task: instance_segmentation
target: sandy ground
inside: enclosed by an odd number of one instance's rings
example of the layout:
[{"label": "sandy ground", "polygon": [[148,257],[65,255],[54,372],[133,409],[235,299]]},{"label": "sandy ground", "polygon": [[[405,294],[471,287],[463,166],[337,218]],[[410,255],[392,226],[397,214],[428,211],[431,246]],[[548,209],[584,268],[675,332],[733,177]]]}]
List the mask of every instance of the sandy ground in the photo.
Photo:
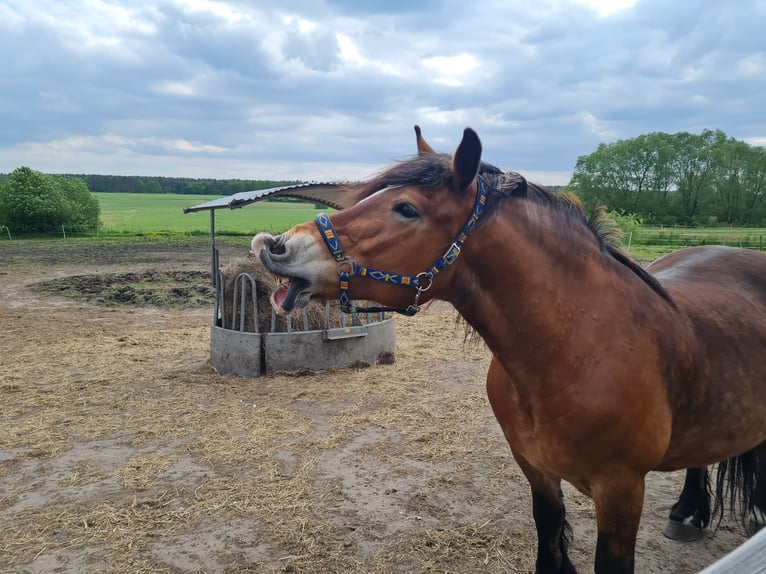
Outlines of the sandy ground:
[{"label": "sandy ground", "polygon": [[[528,488],[493,419],[482,384],[490,356],[482,346],[466,344],[451,307],[437,304],[416,318],[397,318],[397,363],[358,369],[348,368],[301,376],[281,375],[259,379],[219,375],[208,365],[210,308],[171,310],[87,305],[33,291],[33,283],[70,275],[158,268],[207,269],[205,243],[182,249],[151,245],[130,254],[111,245],[46,255],[44,246],[29,254],[19,241],[0,243],[0,398],[0,571],[12,573],[89,572],[370,572],[533,572],[535,541]],[[670,507],[679,492],[682,474],[650,474],[637,551],[637,572],[695,573],[745,540],[735,519],[725,518],[718,530],[697,543],[681,544],[660,535]],[[575,538],[570,552],[579,572],[591,572],[596,534],[592,502],[567,486],[564,492]]]}]

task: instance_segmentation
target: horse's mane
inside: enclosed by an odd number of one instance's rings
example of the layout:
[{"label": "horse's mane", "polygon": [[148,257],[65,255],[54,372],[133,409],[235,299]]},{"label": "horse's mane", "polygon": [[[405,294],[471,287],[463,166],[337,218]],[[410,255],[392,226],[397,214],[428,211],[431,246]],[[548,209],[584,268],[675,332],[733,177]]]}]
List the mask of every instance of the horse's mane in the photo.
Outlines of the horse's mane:
[{"label": "horse's mane", "polygon": [[[676,306],[670,296],[658,281],[636,261],[623,252],[619,246],[622,235],[618,227],[607,215],[604,207],[597,208],[588,214],[577,196],[569,192],[555,193],[539,185],[527,182],[523,176],[514,172],[504,172],[493,165],[482,162],[479,172],[488,188],[489,204],[483,219],[500,205],[504,197],[517,197],[537,203],[564,215],[566,219],[574,225],[583,225],[591,231],[597,243],[605,254],[626,267],[661,297]],[[436,188],[448,185],[451,181],[451,155],[434,153],[419,155],[398,163],[366,182],[351,187],[351,191],[357,193],[356,200],[360,201],[379,191],[391,186],[414,185]]]},{"label": "horse's mane", "polygon": [[527,184],[527,198],[567,214],[570,219],[581,222],[590,230],[601,248],[606,254],[629,269],[656,293],[675,307],[675,303],[659,281],[635,260],[622,251],[620,246],[623,236],[622,232],[613,220],[608,217],[605,206],[598,206],[588,215],[580,199],[573,193],[566,191],[557,194],[537,184]]}]

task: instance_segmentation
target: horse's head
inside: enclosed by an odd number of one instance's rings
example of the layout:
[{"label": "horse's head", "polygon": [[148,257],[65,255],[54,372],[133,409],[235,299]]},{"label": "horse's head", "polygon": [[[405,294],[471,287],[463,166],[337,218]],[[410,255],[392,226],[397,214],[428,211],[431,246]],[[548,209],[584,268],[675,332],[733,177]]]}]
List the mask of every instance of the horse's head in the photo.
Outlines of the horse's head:
[{"label": "horse's head", "polygon": [[466,129],[454,155],[437,154],[423,139],[417,127],[418,155],[394,166],[356,189],[359,200],[354,206],[317,220],[299,225],[276,237],[266,233],[259,233],[252,240],[252,251],[269,271],[285,280],[273,291],[271,304],[278,313],[286,314],[307,304],[310,299],[355,299],[372,300],[397,309],[416,311],[418,304],[439,295],[447,284],[462,243],[479,218],[484,206],[484,187],[477,178],[481,160],[481,143],[476,133],[470,128]]}]

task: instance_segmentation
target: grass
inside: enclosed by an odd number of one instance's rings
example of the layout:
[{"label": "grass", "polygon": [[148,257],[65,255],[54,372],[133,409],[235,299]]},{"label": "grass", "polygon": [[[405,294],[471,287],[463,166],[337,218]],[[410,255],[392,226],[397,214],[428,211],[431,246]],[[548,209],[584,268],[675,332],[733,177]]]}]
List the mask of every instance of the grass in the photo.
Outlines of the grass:
[{"label": "grass", "polygon": [[722,244],[737,247],[753,248],[763,250],[766,229],[760,228],[738,227],[700,227],[696,228],[680,227],[653,227],[647,226],[641,228],[639,234],[639,240],[656,244],[669,244],[681,246],[686,246],[708,244]]},{"label": "grass", "polygon": [[664,227],[642,226],[629,237],[625,237],[623,249],[634,257],[645,263],[671,252],[686,247],[702,245],[724,245],[732,247],[741,247],[763,251],[765,245],[766,229],[760,228],[730,227],[700,227],[696,228],[680,227]]},{"label": "grass", "polygon": [[[183,209],[211,200],[215,196],[163,194],[95,193],[101,207],[101,227],[99,234],[145,235],[150,234],[205,234],[209,232],[210,220],[209,211],[204,211],[184,214]],[[253,234],[260,231],[281,232],[299,223],[311,220],[318,213],[325,210],[315,208],[313,203],[285,202],[259,202],[241,209],[218,209],[215,214],[216,232],[224,234]]]}]

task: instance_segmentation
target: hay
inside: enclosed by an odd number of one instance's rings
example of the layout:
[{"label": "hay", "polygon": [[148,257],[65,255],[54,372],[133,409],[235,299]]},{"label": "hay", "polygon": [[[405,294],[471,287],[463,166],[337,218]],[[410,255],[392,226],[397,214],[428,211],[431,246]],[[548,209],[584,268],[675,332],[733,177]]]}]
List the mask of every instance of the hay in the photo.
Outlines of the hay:
[{"label": "hay", "polygon": [[[31,561],[44,553],[60,549],[106,546],[109,550],[109,560],[113,570],[123,572],[137,572],[135,552],[154,537],[165,536],[184,529],[191,515],[190,509],[178,504],[179,500],[174,492],[167,491],[151,496],[124,499],[116,504],[105,503],[94,506],[74,505],[49,509],[33,509],[17,513],[14,522],[0,527],[0,556],[12,556],[21,563]],[[157,571],[149,568],[143,571]]]},{"label": "hay", "polygon": [[131,458],[127,465],[116,470],[115,473],[121,480],[124,487],[131,490],[140,491],[147,490],[154,486],[162,472],[171,466],[178,459],[161,453],[152,453],[147,455]]}]

